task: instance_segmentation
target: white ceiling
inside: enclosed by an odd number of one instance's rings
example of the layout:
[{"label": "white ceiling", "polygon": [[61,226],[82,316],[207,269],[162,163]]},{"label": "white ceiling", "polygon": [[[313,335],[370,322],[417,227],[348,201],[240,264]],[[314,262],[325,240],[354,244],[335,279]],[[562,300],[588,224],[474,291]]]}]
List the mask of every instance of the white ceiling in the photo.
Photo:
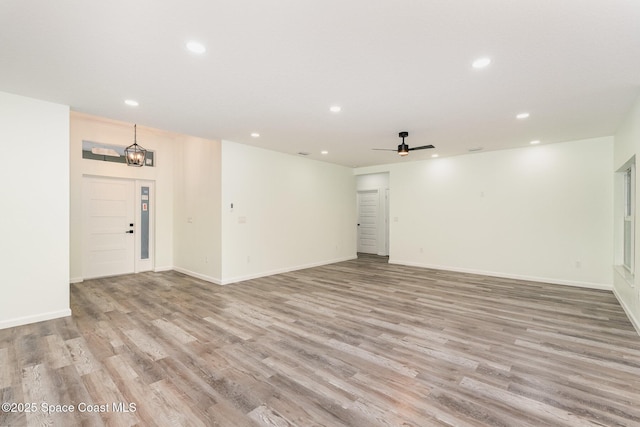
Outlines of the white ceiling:
[{"label": "white ceiling", "polygon": [[[0,5],[0,90],[69,105],[72,110],[200,137],[230,140],[294,154],[306,150],[311,158],[354,167],[430,158],[434,151],[442,157],[466,153],[471,148],[482,147],[484,151],[527,146],[531,140],[552,143],[613,134],[640,91],[640,0],[240,0],[226,1],[194,0],[172,1],[164,0],[1,0]],[[396,148],[399,130],[411,134],[406,141],[410,146],[434,144],[437,149],[412,152],[407,158],[371,148]],[[196,39],[208,48],[200,57],[186,50],[185,43]],[[472,61],[482,55],[492,58],[492,63],[482,71],[471,68]],[[139,107],[126,107],[124,99],[137,99]],[[530,112],[527,120],[516,120],[516,113]],[[343,108],[337,115],[328,110],[335,103]]]}]

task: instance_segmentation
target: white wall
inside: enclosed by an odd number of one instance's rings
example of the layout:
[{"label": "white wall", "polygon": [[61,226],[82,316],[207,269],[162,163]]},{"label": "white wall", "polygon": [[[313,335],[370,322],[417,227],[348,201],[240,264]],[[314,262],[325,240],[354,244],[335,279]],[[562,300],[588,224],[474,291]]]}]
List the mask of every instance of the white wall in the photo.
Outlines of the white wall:
[{"label": "white wall", "polygon": [[[638,245],[640,241],[640,165],[638,161],[640,157],[640,98],[639,98],[616,133],[615,142],[613,171],[617,170],[635,155],[636,157],[636,197],[635,220],[635,258],[636,276],[624,274],[624,268],[614,268],[614,292],[637,330],[640,334],[640,286],[636,278],[637,272],[640,267],[640,249]],[[622,227],[622,211],[621,206],[622,200],[621,187],[621,180],[617,180],[615,192],[616,198],[616,225],[614,229],[616,236],[616,253],[621,254],[620,248],[623,241],[621,237]]]},{"label": "white wall", "polygon": [[356,175],[356,187],[357,191],[378,190],[383,190],[389,188],[389,173],[374,173],[370,174]]},{"label": "white wall", "polygon": [[389,165],[385,167],[363,168],[355,173],[373,173],[386,169],[391,172],[390,243],[390,262],[411,265],[606,289],[612,287],[613,197],[613,175],[611,169],[613,154],[613,138],[593,139]]},{"label": "white wall", "polygon": [[219,141],[206,140],[193,137],[181,137],[175,148],[175,178],[174,189],[175,193],[174,224],[175,235],[174,242],[174,268],[178,271],[216,283],[220,284],[222,278],[221,255],[221,145]]},{"label": "white wall", "polygon": [[355,182],[352,169],[326,163],[239,144],[222,141],[222,283],[228,283],[265,275],[355,258],[356,222],[355,199],[356,195]]},{"label": "white wall", "polygon": [[69,194],[69,107],[0,92],[0,136],[4,157],[0,171],[0,197],[3,207],[2,221],[0,221],[0,251],[2,255],[2,272],[0,306],[0,329],[70,315],[69,296]]},{"label": "white wall", "polygon": [[126,123],[74,112],[71,116],[70,127],[70,141],[66,141],[70,148],[70,220],[71,224],[70,235],[70,274],[72,282],[82,281],[82,255],[82,180],[84,175],[106,177],[148,180],[155,181],[155,270],[165,270],[173,268],[173,256],[174,158],[175,134],[142,126],[137,126],[137,141],[144,148],[155,151],[155,167],[145,167],[137,168],[118,163],[104,162],[82,158],[82,140],[123,146],[127,146],[133,143],[134,134],[133,123]]}]

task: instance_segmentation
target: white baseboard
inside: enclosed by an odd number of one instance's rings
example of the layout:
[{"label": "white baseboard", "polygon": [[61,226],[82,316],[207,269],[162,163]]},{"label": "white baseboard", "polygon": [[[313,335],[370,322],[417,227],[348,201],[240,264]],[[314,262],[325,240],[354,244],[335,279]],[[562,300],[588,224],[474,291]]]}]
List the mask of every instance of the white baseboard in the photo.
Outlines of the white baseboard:
[{"label": "white baseboard", "polygon": [[[153,269],[154,272],[162,272],[174,270],[175,269],[171,266],[161,266],[163,267],[158,267]],[[84,279],[83,277],[74,277],[76,278],[71,278],[69,282],[70,284],[81,283],[85,280]],[[103,276],[106,277],[111,277],[109,276]],[[101,277],[95,277],[98,278],[103,278]],[[89,279],[87,280],[91,279],[93,278],[87,278]],[[136,273],[132,273],[130,274],[134,274]]]},{"label": "white baseboard", "polygon": [[640,320],[635,317],[632,311],[625,302],[623,298],[621,298],[614,286],[613,291],[616,298],[623,309],[628,318],[640,337]]},{"label": "white baseboard", "polygon": [[425,268],[448,271],[474,274],[519,280],[555,284],[569,286],[602,290],[613,291],[613,284],[606,284],[586,282],[531,276],[506,273],[480,270],[444,266],[418,263],[409,261],[405,261],[390,259],[388,263],[394,264]]},{"label": "white baseboard", "polygon": [[[183,268],[175,266],[171,267],[159,267],[154,269],[155,272],[169,271],[174,270],[183,274],[203,280],[218,285],[226,285],[239,282],[293,271],[325,265],[356,259],[357,255],[345,257],[324,261],[289,267],[258,273],[222,279],[206,275]],[[81,277],[74,282],[71,283],[77,283],[82,282]]]},{"label": "white baseboard", "polygon": [[4,329],[49,320],[70,316],[72,315],[71,309],[66,309],[58,311],[43,313],[35,315],[27,316],[11,319],[0,321],[0,329]]},{"label": "white baseboard", "polygon": [[279,269],[247,275],[223,279],[221,284],[226,285],[243,281],[250,280],[273,275],[280,274],[303,269],[317,267],[330,264],[356,259],[357,255],[354,256],[344,257],[318,262],[295,266],[287,267]]},{"label": "white baseboard", "polygon": [[221,285],[222,284],[220,280],[220,279],[205,275],[182,268],[173,266],[175,267],[172,268],[167,270],[161,270],[163,271],[174,270],[183,274],[203,280],[209,282],[219,285]]}]

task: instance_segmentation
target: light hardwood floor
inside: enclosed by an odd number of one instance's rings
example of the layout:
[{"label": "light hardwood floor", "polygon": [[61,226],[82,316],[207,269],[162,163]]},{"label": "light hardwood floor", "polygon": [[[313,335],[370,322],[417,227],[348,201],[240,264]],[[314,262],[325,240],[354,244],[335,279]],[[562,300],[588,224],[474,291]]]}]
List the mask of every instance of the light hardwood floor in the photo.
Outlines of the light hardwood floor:
[{"label": "light hardwood floor", "polygon": [[[87,281],[71,286],[72,317],[0,331],[0,391],[3,403],[28,403],[20,412],[0,412],[0,425],[113,426],[147,425],[222,426],[629,426],[640,426],[640,339],[611,292],[568,287],[391,265],[381,257],[363,256],[359,259],[220,287],[174,272],[141,274]],[[43,413],[43,403],[73,405],[74,413]]]}]

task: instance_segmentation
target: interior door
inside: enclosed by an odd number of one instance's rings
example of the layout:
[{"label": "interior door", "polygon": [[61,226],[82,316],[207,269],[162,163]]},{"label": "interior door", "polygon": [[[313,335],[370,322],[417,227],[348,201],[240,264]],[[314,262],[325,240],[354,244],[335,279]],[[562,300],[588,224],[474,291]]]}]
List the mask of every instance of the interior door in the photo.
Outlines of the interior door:
[{"label": "interior door", "polygon": [[125,180],[89,177],[85,177],[83,181],[83,241],[83,278],[91,278],[133,273],[135,266],[135,181]]},{"label": "interior door", "polygon": [[378,254],[378,209],[379,201],[378,190],[372,190],[370,191],[360,191],[357,193],[358,209],[358,238],[357,251],[361,253]]}]

